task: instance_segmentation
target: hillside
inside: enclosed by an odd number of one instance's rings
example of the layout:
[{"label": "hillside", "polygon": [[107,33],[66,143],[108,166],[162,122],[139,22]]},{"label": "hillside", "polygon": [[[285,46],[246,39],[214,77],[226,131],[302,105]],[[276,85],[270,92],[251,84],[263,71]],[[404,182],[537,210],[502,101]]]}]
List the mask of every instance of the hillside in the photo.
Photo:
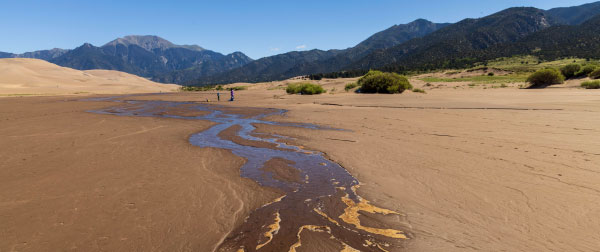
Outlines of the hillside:
[{"label": "hillside", "polygon": [[45,50],[40,50],[31,52],[27,52],[20,54],[8,53],[4,52],[0,52],[0,58],[31,58],[40,59],[48,61],[52,59],[60,56],[68,52],[69,50],[57,48],[53,48],[55,49]]},{"label": "hillside", "polygon": [[412,69],[416,68],[423,69],[432,69],[454,67],[461,67],[472,62],[471,59],[464,56],[474,51],[484,49],[502,43],[512,43],[528,35],[559,23],[554,18],[549,16],[542,10],[531,8],[511,8],[479,19],[466,19],[421,38],[414,39],[394,47],[376,52],[352,64],[351,68],[367,69],[372,68],[390,68],[395,70]]},{"label": "hillside", "polygon": [[600,15],[599,15],[577,26],[573,26],[565,25],[553,27],[530,35],[515,43],[492,48],[472,57],[479,57],[483,59],[488,59],[500,57],[507,55],[530,54],[538,57],[544,60],[552,60],[567,57],[592,58],[600,58],[600,27]]},{"label": "hillside", "polygon": [[135,93],[166,92],[177,90],[178,85],[156,83],[140,77],[123,72],[107,70],[94,70],[82,71],[59,66],[42,60],[36,59],[14,58],[16,59],[0,59],[0,95],[49,95],[64,94],[87,93],[102,93],[106,94]]},{"label": "hillside", "polygon": [[548,14],[553,16],[558,19],[562,23],[570,25],[576,25],[581,24],[599,14],[600,14],[600,2],[594,2],[578,6],[554,8],[547,11]]},{"label": "hillside", "polygon": [[[542,60],[554,60],[565,57],[600,58],[600,39],[597,35],[600,30],[600,14],[579,25],[568,25],[562,24],[545,13],[537,12],[540,18],[536,21],[533,15],[516,17],[512,15],[510,25],[501,30],[497,30],[495,34],[503,34],[498,32],[514,31],[507,34],[520,35],[518,36],[507,36],[504,41],[483,45],[476,43],[483,38],[491,38],[495,36],[479,32],[468,32],[466,38],[458,39],[446,35],[444,30],[426,37],[421,40],[413,40],[388,50],[378,52],[361,60],[363,64],[352,66],[359,69],[377,68],[392,71],[421,70],[452,68],[462,68],[471,66],[476,63],[503,57],[509,57],[517,55],[531,55],[536,56]],[[541,20],[549,20],[555,24],[546,28],[535,24],[542,24]],[[512,25],[519,28],[531,27],[524,32],[520,32],[516,29],[510,29]],[[455,30],[448,34],[459,34]],[[452,26],[447,28],[456,28]]]},{"label": "hillside", "polygon": [[395,25],[385,30],[375,34],[353,47],[342,50],[327,50],[329,51],[315,50],[286,53],[263,58],[236,69],[212,76],[205,76],[187,84],[206,84],[240,82],[255,82],[286,79],[291,77],[316,73],[338,71],[343,69],[350,63],[355,60],[359,59],[376,50],[383,49],[400,44],[411,39],[421,37],[446,26],[450,24],[438,24],[423,19],[419,19],[407,24]]}]

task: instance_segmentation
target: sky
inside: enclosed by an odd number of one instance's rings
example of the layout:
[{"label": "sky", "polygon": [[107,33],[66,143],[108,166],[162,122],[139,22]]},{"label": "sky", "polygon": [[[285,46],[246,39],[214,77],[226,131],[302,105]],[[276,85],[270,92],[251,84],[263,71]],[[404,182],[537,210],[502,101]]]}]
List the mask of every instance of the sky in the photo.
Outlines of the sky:
[{"label": "sky", "polygon": [[98,47],[116,38],[128,35],[157,35],[176,44],[196,44],[208,49],[226,54],[236,51],[241,51],[254,59],[295,50],[326,49],[342,49],[354,46],[371,35],[395,24],[407,23],[422,17],[434,22],[456,22],[466,18],[476,18],[488,15],[509,7],[531,6],[543,9],[580,5],[594,0],[401,0],[334,0],[272,1],[248,0],[195,1],[185,0],[158,1],[150,0],[143,1],[109,0],[101,1],[71,0],[0,0],[0,51],[16,53],[55,48],[73,49],[87,42]]}]

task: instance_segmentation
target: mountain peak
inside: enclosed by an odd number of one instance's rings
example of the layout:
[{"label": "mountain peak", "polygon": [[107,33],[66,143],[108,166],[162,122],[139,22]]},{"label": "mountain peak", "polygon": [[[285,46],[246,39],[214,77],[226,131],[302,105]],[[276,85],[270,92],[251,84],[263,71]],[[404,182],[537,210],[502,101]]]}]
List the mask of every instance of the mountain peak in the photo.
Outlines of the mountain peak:
[{"label": "mountain peak", "polygon": [[426,19],[420,18],[419,18],[407,24],[415,24],[424,23],[428,24],[429,23],[434,23]]},{"label": "mountain peak", "polygon": [[118,38],[104,45],[103,47],[111,46],[124,45],[124,46],[135,45],[139,46],[147,50],[151,51],[155,49],[160,49],[162,50],[176,46],[174,44],[164,39],[157,36],[149,35],[129,35],[121,38]]},{"label": "mountain peak", "polygon": [[152,35],[129,35],[122,38],[118,38],[104,45],[103,47],[113,47],[119,45],[129,46],[130,45],[136,45],[141,47],[149,51],[157,50],[165,50],[171,48],[185,48],[190,50],[199,51],[203,51],[204,49],[197,45],[176,45],[169,41],[158,36]]}]

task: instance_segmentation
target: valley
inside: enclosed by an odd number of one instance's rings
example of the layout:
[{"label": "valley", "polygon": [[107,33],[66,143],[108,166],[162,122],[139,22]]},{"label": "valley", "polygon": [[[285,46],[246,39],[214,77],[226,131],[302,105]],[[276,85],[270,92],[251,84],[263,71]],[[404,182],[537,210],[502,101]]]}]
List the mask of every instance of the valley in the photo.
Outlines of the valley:
[{"label": "valley", "polygon": [[276,252],[533,251],[598,251],[600,244],[600,31],[600,2],[504,1],[487,2],[464,0],[431,2],[241,1],[226,2],[194,1],[130,1],[125,2],[47,1],[8,1],[0,21],[8,24],[0,51],[0,251],[145,251]]}]

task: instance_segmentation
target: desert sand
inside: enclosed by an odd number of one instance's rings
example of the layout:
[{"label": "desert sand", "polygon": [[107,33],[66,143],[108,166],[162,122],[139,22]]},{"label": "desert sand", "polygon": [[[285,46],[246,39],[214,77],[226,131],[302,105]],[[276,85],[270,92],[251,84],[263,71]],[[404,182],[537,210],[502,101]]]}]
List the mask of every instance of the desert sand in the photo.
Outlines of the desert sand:
[{"label": "desert sand", "polygon": [[6,97],[0,99],[0,218],[0,251],[211,251],[231,229],[240,224],[250,211],[280,196],[276,191],[260,188],[255,182],[239,177],[239,168],[244,160],[225,150],[196,148],[187,143],[189,135],[207,128],[211,123],[176,119],[134,118],[92,114],[84,111],[111,106],[109,102],[82,102],[73,97]]},{"label": "desert sand", "polygon": [[7,59],[0,59],[0,96],[20,96],[43,95],[84,94],[90,93],[95,94],[151,93],[158,92],[168,92],[177,90],[178,85],[157,83],[134,75],[122,72],[110,70],[90,70],[82,71],[56,65],[43,60],[24,58],[11,58]]},{"label": "desert sand", "polygon": [[[597,251],[600,246],[600,203],[600,91],[575,88],[569,83],[542,90],[469,88],[459,83],[440,83],[436,88],[424,87],[428,94],[407,92],[399,95],[369,95],[344,92],[343,85],[351,80],[320,80],[329,92],[318,96],[285,95],[282,82],[258,84],[236,93],[236,102],[210,102],[242,111],[248,107],[288,109],[287,114],[270,116],[269,120],[281,122],[304,122],[344,129],[349,131],[321,130],[258,124],[255,132],[290,136],[289,143],[324,152],[329,159],[340,164],[360,181],[359,194],[376,206],[402,213],[402,218],[359,214],[360,224],[382,228],[401,228],[409,238],[403,251]],[[93,102],[61,97],[0,98],[0,156],[0,224],[0,251],[48,251],[72,249],[89,251],[172,250],[211,251],[256,208],[281,196],[280,192],[261,187],[252,181],[238,177],[244,160],[225,150],[193,147],[188,141],[188,135],[208,128],[212,123],[177,119],[133,117],[91,114],[85,111],[112,106],[109,102]],[[325,234],[308,228],[300,232],[301,242],[295,251],[340,251],[344,246],[332,243]],[[214,101],[214,91],[134,97],[139,100]],[[293,170],[280,173],[296,179]],[[425,84],[413,81],[419,87]]]}]

